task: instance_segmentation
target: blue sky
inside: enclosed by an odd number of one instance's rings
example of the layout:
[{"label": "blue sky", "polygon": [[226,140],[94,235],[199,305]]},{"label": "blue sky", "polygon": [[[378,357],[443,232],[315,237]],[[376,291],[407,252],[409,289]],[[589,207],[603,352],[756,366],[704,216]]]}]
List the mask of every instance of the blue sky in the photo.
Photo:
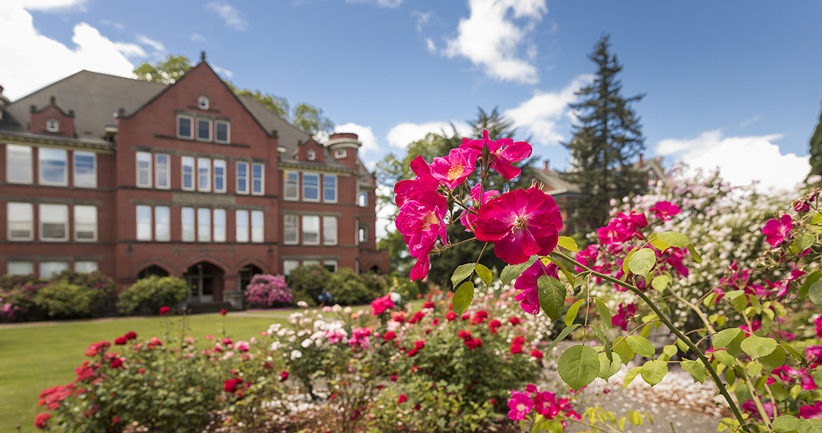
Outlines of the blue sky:
[{"label": "blue sky", "polygon": [[134,65],[181,53],[195,60],[204,49],[211,64],[239,87],[264,90],[287,98],[292,105],[305,101],[321,107],[340,128],[360,133],[366,144],[362,157],[371,165],[388,151],[401,152],[404,144],[448,121],[466,122],[475,116],[478,105],[487,109],[497,106],[519,124],[522,138],[531,136],[535,152],[560,170],[568,165],[568,154],[556,142],[568,138],[572,117],[566,106],[594,66],[586,57],[601,34],[611,34],[614,50],[625,67],[622,77],[626,94],[646,92],[646,99],[635,106],[643,121],[648,156],[664,155],[667,166],[681,159],[697,167],[721,166],[724,174],[737,184],[759,179],[765,187],[788,187],[805,176],[808,139],[818,119],[822,92],[819,19],[822,3],[742,2],[660,2],[508,0],[376,0],[178,1],[106,2],[99,0],[13,0],[0,6],[0,84],[13,99],[82,68],[128,76]]}]

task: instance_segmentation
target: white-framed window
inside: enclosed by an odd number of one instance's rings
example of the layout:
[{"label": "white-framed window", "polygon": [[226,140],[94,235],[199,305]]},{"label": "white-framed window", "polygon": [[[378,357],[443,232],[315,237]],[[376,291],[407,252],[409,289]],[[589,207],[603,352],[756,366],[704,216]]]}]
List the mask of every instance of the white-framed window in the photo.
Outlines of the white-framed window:
[{"label": "white-framed window", "polygon": [[40,240],[47,241],[68,241],[68,205],[40,204],[39,209],[40,231]]},{"label": "white-framed window", "polygon": [[264,215],[263,211],[251,211],[251,241],[255,243],[260,243],[264,242]]},{"label": "white-framed window", "polygon": [[361,207],[366,207],[368,203],[368,193],[365,191],[360,191],[358,194],[358,205]]},{"label": "white-framed window", "polygon": [[181,208],[182,235],[182,240],[187,242],[191,242],[195,240],[195,228],[194,230],[195,219],[194,208],[186,207]]},{"label": "white-framed window", "polygon": [[209,109],[209,99],[205,96],[200,96],[198,99],[198,106],[201,110],[205,110]]},{"label": "white-framed window", "polygon": [[46,128],[48,132],[58,132],[59,130],[59,122],[55,119],[51,118],[46,121]]},{"label": "white-framed window", "polygon": [[252,194],[257,195],[264,195],[264,168],[263,164],[256,164],[252,164]]},{"label": "white-framed window", "polygon": [[196,119],[197,131],[197,140],[204,141],[212,141],[211,134],[212,121],[209,119],[203,119],[199,118]]},{"label": "white-framed window", "polygon": [[155,240],[160,241],[170,241],[170,208],[166,206],[155,206]]},{"label": "white-framed window", "polygon": [[226,211],[223,209],[214,209],[213,213],[214,233],[213,237],[215,242],[226,242]]},{"label": "white-framed window", "polygon": [[155,154],[155,187],[161,189],[170,189],[170,156],[167,154]]},{"label": "white-framed window", "polygon": [[200,191],[207,192],[211,190],[210,178],[211,170],[211,160],[207,158],[198,158],[197,162],[198,180],[198,190]]},{"label": "white-framed window", "polygon": [[320,241],[320,216],[313,216],[305,215],[302,217],[303,235],[303,244],[308,245],[319,245]]},{"label": "white-framed window", "polygon": [[152,170],[152,157],[150,153],[144,152],[137,152],[136,157],[136,184],[138,187],[151,188]]},{"label": "white-framed window", "polygon": [[236,227],[236,242],[249,242],[249,212],[246,210],[237,210],[235,215]]},{"label": "white-framed window", "polygon": [[338,241],[337,240],[337,217],[333,216],[323,216],[323,245],[336,245]]},{"label": "white-framed window", "polygon": [[7,274],[11,276],[20,275],[30,275],[34,273],[34,263],[29,261],[8,261],[7,264]]},{"label": "white-framed window", "polygon": [[306,267],[315,265],[319,266],[320,265],[320,261],[319,260],[315,260],[311,259],[313,260],[303,260],[302,262],[302,266]]},{"label": "white-framed window", "polygon": [[338,261],[336,260],[323,260],[323,267],[329,271],[333,273],[336,273],[338,269]]},{"label": "white-framed window", "polygon": [[345,149],[339,149],[335,151],[335,157],[338,159],[345,158],[347,155],[347,150]]},{"label": "white-framed window", "polygon": [[209,242],[211,239],[211,223],[210,219],[211,210],[208,208],[198,208],[197,213],[197,238],[199,242]]},{"label": "white-framed window", "polygon": [[40,277],[45,279],[51,278],[69,268],[68,262],[51,261],[46,262],[40,262]]},{"label": "white-framed window", "polygon": [[283,243],[287,245],[294,245],[299,244],[299,215],[287,214],[284,217],[284,228]]},{"label": "white-framed window", "polygon": [[237,181],[236,192],[239,194],[248,194],[248,172],[249,164],[245,162],[237,162]]},{"label": "white-framed window", "polygon": [[217,120],[219,121],[215,121],[215,142],[222,143],[230,143],[230,123],[227,121],[221,121]]},{"label": "white-framed window", "polygon": [[303,173],[303,200],[308,201],[320,201],[319,192],[319,174],[315,173]]},{"label": "white-framed window", "polygon": [[92,152],[74,151],[73,154],[73,185],[79,187],[96,187],[96,154]]},{"label": "white-framed window", "polygon": [[136,219],[137,223],[136,230],[136,234],[137,240],[145,240],[149,241],[152,240],[152,210],[151,206],[143,205],[138,205],[136,208]]},{"label": "white-framed window", "polygon": [[189,116],[181,115],[177,115],[177,134],[178,138],[192,139],[194,138],[193,129],[193,117]]},{"label": "white-framed window", "polygon": [[96,272],[98,269],[98,263],[95,261],[76,261],[74,264],[74,270],[77,272],[82,272],[87,273]]},{"label": "white-framed window", "polygon": [[182,190],[194,190],[195,186],[194,181],[194,158],[185,156],[181,158],[182,164],[181,162],[182,168],[181,172],[182,178]]},{"label": "white-framed window", "polygon": [[360,226],[358,230],[358,242],[362,243],[367,241],[367,227],[363,226]]},{"label": "white-framed window", "polygon": [[33,229],[34,225],[33,206],[31,203],[19,203],[9,202],[7,205],[7,239],[11,241],[29,241],[33,240]]},{"label": "white-framed window", "polygon": [[213,160],[214,170],[214,192],[226,192],[226,160]]},{"label": "white-framed window", "polygon": [[32,183],[32,148],[29,146],[25,146],[6,144],[6,168],[7,182],[12,183],[23,183],[28,184]]},{"label": "white-framed window", "polygon": [[295,171],[284,171],[284,200],[299,200],[299,173]]},{"label": "white-framed window", "polygon": [[316,154],[314,150],[308,150],[307,153],[307,159],[311,161],[315,160],[316,158]]},{"label": "white-framed window", "polygon": [[283,263],[283,275],[288,276],[292,273],[292,271],[299,267],[300,265],[298,260],[284,260]]},{"label": "white-framed window", "polygon": [[328,202],[337,203],[337,175],[323,174],[323,201]]},{"label": "white-framed window", "polygon": [[67,167],[67,150],[48,148],[39,148],[39,164],[40,170],[39,183],[45,185],[55,185],[64,186],[68,184]]},{"label": "white-framed window", "polygon": [[97,240],[97,206],[75,205],[74,208],[74,241],[80,241],[91,242]]}]

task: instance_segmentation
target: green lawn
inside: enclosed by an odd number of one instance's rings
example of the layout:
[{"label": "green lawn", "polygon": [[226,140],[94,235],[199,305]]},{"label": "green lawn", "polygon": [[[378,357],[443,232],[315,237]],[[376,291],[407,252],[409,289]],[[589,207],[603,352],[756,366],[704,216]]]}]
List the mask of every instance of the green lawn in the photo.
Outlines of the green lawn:
[{"label": "green lawn", "polygon": [[[92,343],[103,340],[111,341],[129,331],[136,331],[140,337],[163,336],[165,319],[157,317],[85,322],[68,322],[41,326],[36,324],[29,327],[0,327],[0,433],[16,432],[15,425],[20,424],[23,431],[34,431],[33,418],[43,409],[37,406],[39,393],[45,388],[68,383],[74,380],[74,369],[82,363],[86,347]],[[226,318],[226,333],[236,339],[247,339],[265,330],[274,322],[285,322],[280,317],[287,317],[289,311],[267,316],[255,315],[229,314]],[[200,340],[208,333],[219,337],[222,327],[221,317],[216,314],[190,316],[189,334]],[[174,319],[176,324],[175,338],[179,338],[179,319]]]}]

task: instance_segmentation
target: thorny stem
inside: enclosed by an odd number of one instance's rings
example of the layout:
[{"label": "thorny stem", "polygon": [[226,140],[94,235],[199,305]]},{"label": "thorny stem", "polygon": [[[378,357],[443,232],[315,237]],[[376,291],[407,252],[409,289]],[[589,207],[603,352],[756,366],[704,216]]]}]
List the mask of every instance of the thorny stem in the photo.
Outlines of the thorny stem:
[{"label": "thorny stem", "polygon": [[606,430],[589,423],[571,418],[567,418],[567,419],[573,422],[581,424],[601,432],[617,431],[618,433],[618,430],[612,429],[614,428],[608,425],[609,424],[604,424],[605,426],[610,428],[612,430]]},{"label": "thorny stem", "polygon": [[709,373],[720,392],[725,399],[744,432],[750,433],[750,429],[746,426],[745,421],[739,409],[715,370],[699,348],[677,328],[673,324],[648,296],[636,287],[611,276],[597,272],[559,251],[554,251],[557,255],[602,279],[624,287],[640,297],[654,312],[661,321],[679,338],[692,350],[694,351]]},{"label": "thorny stem", "polygon": [[744,380],[752,396],[760,416],[765,423],[769,431],[771,430],[771,424],[770,419],[766,412],[762,403],[759,397],[755,391],[754,385],[751,382],[747,374],[743,373]]},{"label": "thorny stem", "polygon": [[437,254],[442,252],[446,250],[459,245],[465,243],[476,240],[476,236],[453,244],[446,245],[441,248],[432,250],[431,254]]},{"label": "thorny stem", "polygon": [[708,319],[703,312],[699,309],[698,305],[695,305],[686,300],[678,294],[673,290],[668,291],[678,300],[690,308],[698,315],[705,325],[711,335],[717,333]]}]

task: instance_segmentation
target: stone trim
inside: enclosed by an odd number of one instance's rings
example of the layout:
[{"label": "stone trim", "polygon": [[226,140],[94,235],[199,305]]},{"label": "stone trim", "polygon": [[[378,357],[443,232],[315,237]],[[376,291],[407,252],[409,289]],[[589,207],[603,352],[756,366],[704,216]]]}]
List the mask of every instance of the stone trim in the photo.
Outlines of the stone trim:
[{"label": "stone trim", "polygon": [[103,261],[105,257],[101,256],[57,256],[35,255],[2,255],[4,261],[70,261]]},{"label": "stone trim", "polygon": [[157,200],[132,199],[128,202],[135,206],[139,205],[158,206],[181,207],[190,207],[234,210],[254,210],[267,211],[269,206],[238,205],[233,203],[216,203],[212,201],[205,201],[201,203],[193,202],[184,202],[176,200],[169,201]]},{"label": "stone trim", "polygon": [[57,139],[49,137],[33,136],[11,135],[0,133],[0,142],[7,144],[40,145],[46,145],[73,148],[86,150],[91,149],[102,151],[101,153],[115,153],[116,147],[113,143],[99,142],[99,143],[84,141],[80,139],[71,138]]},{"label": "stone trim", "polygon": [[[201,152],[185,150],[179,150],[145,146],[135,146],[130,146],[130,150],[134,151],[156,153],[160,153],[181,156],[206,157],[212,159],[222,159],[226,160],[247,162],[267,164],[269,163],[268,159],[246,157],[242,157],[216,154],[212,152]],[[224,146],[227,144],[219,143],[212,143]],[[190,140],[182,140],[186,142]]]},{"label": "stone trim", "polygon": [[340,217],[344,214],[340,212],[314,211],[308,210],[297,210],[281,209],[280,212],[281,215],[298,215],[321,216],[333,216]]},{"label": "stone trim", "polygon": [[340,167],[320,166],[290,162],[284,162],[280,161],[279,164],[279,168],[281,169],[285,168],[305,170],[317,172],[342,173],[356,173],[357,169],[346,167]]},{"label": "stone trim", "polygon": [[60,204],[101,206],[105,203],[101,200],[76,199],[66,198],[42,197],[22,196],[0,196],[0,199],[9,202],[43,203],[46,204]]},{"label": "stone trim", "polygon": [[78,187],[70,185],[66,186],[54,185],[47,185],[32,183],[13,183],[2,181],[0,181],[0,186],[19,187],[51,188],[55,190],[63,190],[86,191],[109,192],[115,191],[113,188],[87,187]]},{"label": "stone trim", "polygon": [[342,256],[336,255],[314,255],[309,254],[305,255],[281,255],[280,259],[283,260],[340,260]]}]

